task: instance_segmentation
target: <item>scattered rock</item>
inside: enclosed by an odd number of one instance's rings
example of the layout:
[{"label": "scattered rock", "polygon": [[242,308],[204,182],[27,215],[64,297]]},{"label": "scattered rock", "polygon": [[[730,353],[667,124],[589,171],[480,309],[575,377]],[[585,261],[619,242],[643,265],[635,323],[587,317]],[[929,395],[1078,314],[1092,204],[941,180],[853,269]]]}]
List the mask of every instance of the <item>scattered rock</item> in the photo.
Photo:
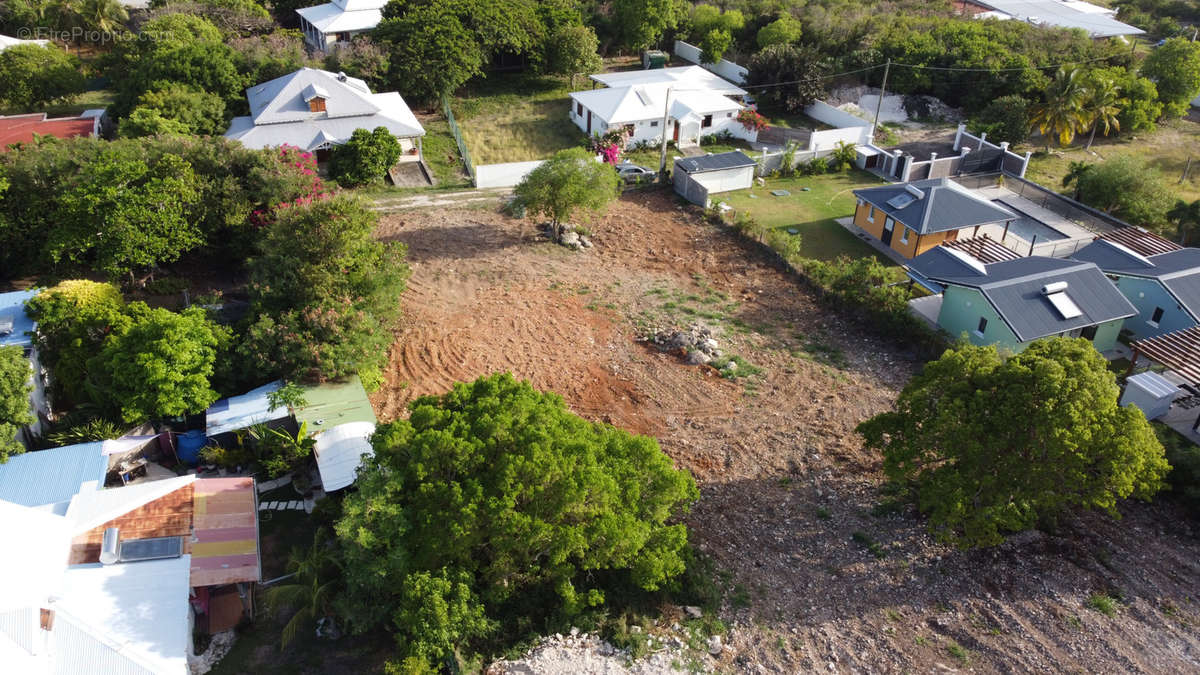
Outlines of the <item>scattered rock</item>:
[{"label": "scattered rock", "polygon": [[562,236],[560,243],[566,246],[577,250],[582,248],[581,238],[580,235],[572,231],[565,231]]},{"label": "scattered rock", "polygon": [[719,656],[723,649],[722,641],[719,635],[712,635],[707,641],[707,648],[710,655],[715,656]]},{"label": "scattered rock", "polygon": [[696,619],[700,619],[703,615],[702,611],[699,607],[693,606],[687,606],[683,608],[685,612],[690,618]]},{"label": "scattered rock", "polygon": [[706,365],[711,362],[712,358],[702,350],[698,349],[693,349],[687,353],[686,363],[690,365]]}]

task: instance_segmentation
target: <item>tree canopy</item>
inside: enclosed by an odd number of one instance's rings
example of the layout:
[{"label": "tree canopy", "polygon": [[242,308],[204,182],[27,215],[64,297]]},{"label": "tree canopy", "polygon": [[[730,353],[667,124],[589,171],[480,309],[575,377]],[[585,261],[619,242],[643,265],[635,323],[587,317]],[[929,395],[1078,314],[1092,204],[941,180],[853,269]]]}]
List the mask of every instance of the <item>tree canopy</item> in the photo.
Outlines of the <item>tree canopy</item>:
[{"label": "tree canopy", "polygon": [[395,165],[402,153],[400,143],[386,127],[379,126],[372,131],[356,128],[347,142],[333,148],[329,163],[329,175],[345,186],[356,186],[374,182],[380,182],[391,167]]},{"label": "tree canopy", "polygon": [[964,345],[947,351],[906,385],[892,411],[879,414],[858,426],[868,448],[883,452],[885,474],[891,481],[914,490],[918,508],[929,516],[931,527],[940,537],[966,547],[998,544],[1006,533],[1027,529],[1073,508],[1100,509],[1115,516],[1117,500],[1132,496],[1146,500],[1162,487],[1168,467],[1160,444],[1139,408],[1118,406],[1119,389],[1104,359],[1085,339],[1051,338],[1035,342],[1019,354],[1005,359],[995,348]]},{"label": "tree canopy", "polygon": [[33,389],[30,381],[33,375],[32,368],[21,347],[15,346],[0,347],[0,465],[11,456],[25,452],[25,448],[18,439],[21,429],[36,421],[31,413],[30,395]]},{"label": "tree canopy", "polygon": [[221,97],[198,90],[186,85],[172,83],[160,89],[143,93],[138,99],[128,118],[121,122],[120,135],[131,137],[164,133],[177,133],[191,135],[218,135],[226,130],[225,102]]},{"label": "tree canopy", "polygon": [[1166,116],[1182,117],[1187,111],[1189,102],[1200,94],[1200,43],[1192,42],[1184,38],[1172,38],[1151,51],[1141,66],[1141,74],[1155,83]]},{"label": "tree canopy", "polygon": [[385,18],[372,33],[372,38],[382,44],[390,53],[388,75],[390,83],[417,100],[430,101],[451,92],[482,71],[484,63],[484,52],[475,35],[467,29],[455,14],[440,3],[411,9],[393,18]]},{"label": "tree canopy", "polygon": [[124,332],[107,338],[99,354],[89,361],[88,388],[97,404],[130,423],[179,416],[202,411],[218,399],[219,395],[210,385],[218,353],[226,347],[229,337],[228,331],[210,322],[202,308],[192,307],[178,314],[162,308],[150,309],[142,303],[133,303],[127,310],[132,320]]},{"label": "tree canopy", "polygon": [[757,45],[761,48],[782,44],[790,44],[800,39],[802,34],[802,24],[789,14],[784,14],[777,19],[763,26],[756,35]]},{"label": "tree canopy", "polygon": [[822,95],[824,90],[820,77],[823,69],[819,55],[813,50],[788,44],[778,44],[763,49],[750,60],[745,87],[765,104],[776,106],[790,112],[798,112]]},{"label": "tree canopy", "polygon": [[470,648],[514,625],[535,625],[552,616],[574,616],[605,601],[606,584],[651,590],[662,587],[685,570],[686,526],[674,522],[699,495],[690,474],[673,468],[655,440],[584,420],[571,413],[557,395],[539,392],[505,373],[458,385],[442,397],[421,396],[410,405],[411,417],[379,427],[372,441],[375,455],[366,457],[357,482],[358,491],[347,496],[336,529],[344,552],[347,608],[360,630],[383,624],[395,631],[403,654],[438,661],[457,647]]},{"label": "tree canopy", "polygon": [[1143,161],[1130,155],[1118,155],[1102,162],[1095,163],[1077,179],[1079,199],[1084,203],[1112,214],[1134,225],[1159,228],[1166,224],[1166,214],[1173,203],[1170,192],[1165,185],[1160,172],[1150,167]]},{"label": "tree canopy", "polygon": [[54,45],[19,44],[0,51],[0,104],[24,110],[37,108],[49,103],[72,99],[85,89],[85,80],[79,59]]},{"label": "tree canopy", "polygon": [[557,237],[561,237],[563,223],[579,210],[586,209],[595,211],[604,208],[616,197],[620,178],[609,164],[594,161],[594,157],[582,148],[570,148],[559,152],[529,173],[514,190],[519,201],[532,212],[549,217]]},{"label": "tree canopy", "polygon": [[660,41],[666,31],[676,28],[686,16],[686,3],[681,0],[612,0],[613,25],[618,29],[622,44],[630,49],[639,50],[654,46]]}]

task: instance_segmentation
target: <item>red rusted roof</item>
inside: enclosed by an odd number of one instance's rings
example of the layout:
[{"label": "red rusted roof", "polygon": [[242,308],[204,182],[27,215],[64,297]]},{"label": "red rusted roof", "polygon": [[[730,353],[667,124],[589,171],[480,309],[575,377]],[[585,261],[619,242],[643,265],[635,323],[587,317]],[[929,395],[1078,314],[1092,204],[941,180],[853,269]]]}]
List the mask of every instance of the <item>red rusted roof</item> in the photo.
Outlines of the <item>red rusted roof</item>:
[{"label": "red rusted roof", "polygon": [[17,143],[32,143],[35,134],[42,136],[51,136],[59,138],[88,137],[95,135],[96,119],[79,117],[65,118],[47,118],[45,112],[10,116],[0,116],[0,152],[6,151],[9,145]]},{"label": "red rusted roof", "polygon": [[1182,249],[1181,245],[1138,227],[1125,227],[1103,234],[1099,238],[1123,245],[1137,253],[1145,256],[1149,256]]},{"label": "red rusted roof", "polygon": [[1023,257],[989,237],[986,234],[978,237],[946,241],[942,241],[942,246],[958,250],[971,256],[986,264],[1016,259]]}]

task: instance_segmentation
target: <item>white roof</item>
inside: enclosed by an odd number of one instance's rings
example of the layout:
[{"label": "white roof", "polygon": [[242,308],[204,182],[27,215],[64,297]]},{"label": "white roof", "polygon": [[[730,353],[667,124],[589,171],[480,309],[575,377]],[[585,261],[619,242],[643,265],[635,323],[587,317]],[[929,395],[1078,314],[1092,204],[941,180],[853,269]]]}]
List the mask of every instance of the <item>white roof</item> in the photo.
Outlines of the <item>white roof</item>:
[{"label": "white roof", "polygon": [[[972,0],[975,4],[995,10],[1019,20],[1039,25],[1045,25],[1063,28],[1076,28],[1085,30],[1093,37],[1110,37],[1114,36],[1141,34],[1145,31],[1116,20],[1107,14],[1077,8],[1076,3],[1057,0]],[[991,13],[986,13],[978,16],[984,16]]]},{"label": "white roof", "polygon": [[72,498],[66,512],[66,516],[75,535],[86,532],[142,506],[195,482],[196,477],[193,473],[183,476],[96,491],[83,492]]},{"label": "white roof", "polygon": [[39,510],[0,500],[0,538],[5,542],[5,550],[0,555],[0,614],[16,609],[44,604],[47,598],[58,594],[67,565],[72,535],[67,519]]},{"label": "white roof", "polygon": [[1126,383],[1140,388],[1157,398],[1173,397],[1181,392],[1177,385],[1159,374],[1151,371],[1146,371],[1128,377]]},{"label": "white roof", "polygon": [[4,35],[0,35],[0,52],[7,48],[23,44],[33,44],[41,46],[45,46],[49,44],[49,40],[40,39],[36,40],[30,40],[20,39]]},{"label": "white roof", "polygon": [[[382,21],[382,14],[379,8],[372,8],[357,10],[346,10],[334,3],[329,3],[310,7],[300,8],[295,11],[323,34],[362,31],[373,29]],[[357,0],[346,0],[347,4],[358,5]]]},{"label": "white roof", "polygon": [[183,555],[178,558],[108,565],[96,564],[70,566],[64,575],[63,594],[55,604],[56,615],[53,629],[55,673],[152,673],[156,675],[186,675],[189,671],[187,661],[190,638],[189,621],[190,555]]},{"label": "white roof", "polygon": [[223,433],[287,417],[290,414],[286,406],[271,408],[267,397],[269,393],[276,391],[282,387],[282,381],[278,380],[250,391],[245,394],[218,401],[206,410],[206,434],[211,437]]},{"label": "white roof", "polygon": [[747,91],[699,66],[688,66],[607,73],[594,74],[589,77],[595,81],[610,87],[645,85],[656,85],[671,86],[677,89],[699,89],[715,91],[727,95],[746,95]]},{"label": "white roof", "polygon": [[[569,97],[581,103],[597,117],[608,124],[621,124],[662,118],[664,113],[664,102],[667,90],[666,84],[636,85],[605,88],[571,93]],[[689,116],[701,116],[717,112],[740,110],[743,106],[717,91],[672,91],[671,97],[670,118],[683,119]]]},{"label": "white roof", "polygon": [[108,458],[104,453],[104,442],[93,442],[20,454],[10,457],[6,463],[0,465],[0,499],[26,506],[35,507],[67,501],[79,493],[94,490],[104,482],[108,466]]},{"label": "white roof", "polygon": [[333,4],[335,4],[347,11],[382,10],[387,4],[389,0],[333,0]]},{"label": "white roof", "polygon": [[316,436],[316,440],[314,452],[324,490],[331,491],[349,486],[356,480],[358,467],[362,464],[362,456],[373,454],[373,450],[368,440],[375,429],[375,425],[369,422],[350,422],[332,428]]},{"label": "white roof", "polygon": [[[239,140],[247,147],[255,149],[287,144],[310,150],[346,142],[355,130],[362,128],[371,130],[382,125],[398,137],[424,136],[424,130],[398,92],[372,93],[363,80],[316,69],[304,68],[292,73],[248,89],[247,94],[251,116],[234,118],[225,137]],[[305,99],[318,90],[325,94],[325,112],[312,112]]]}]

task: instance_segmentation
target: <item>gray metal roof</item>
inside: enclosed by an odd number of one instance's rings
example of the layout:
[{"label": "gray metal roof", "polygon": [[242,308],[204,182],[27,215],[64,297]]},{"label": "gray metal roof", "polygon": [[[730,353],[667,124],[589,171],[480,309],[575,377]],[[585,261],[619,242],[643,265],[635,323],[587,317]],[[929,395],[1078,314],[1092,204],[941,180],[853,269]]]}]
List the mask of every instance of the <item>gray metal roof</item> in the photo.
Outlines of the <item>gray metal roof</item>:
[{"label": "gray metal roof", "polygon": [[1092,37],[1107,37],[1142,34],[1143,30],[1116,20],[1103,11],[1103,8],[1088,3],[1060,0],[972,0],[973,3],[995,10],[1014,19],[1038,25],[1085,30]]},{"label": "gray metal roof", "polygon": [[692,157],[679,158],[675,159],[675,165],[686,173],[698,173],[757,165],[755,161],[740,151],[729,152]]},{"label": "gray metal roof", "polygon": [[0,499],[25,506],[34,507],[67,501],[80,492],[83,484],[89,481],[96,481],[99,487],[103,487],[108,466],[108,456],[104,454],[103,442],[93,442],[24,453],[10,457],[6,463],[0,464]]},{"label": "gray metal roof", "polygon": [[[1137,311],[1096,265],[1084,262],[1036,256],[1003,261],[984,265],[959,251],[938,247],[913,259],[909,264],[910,270],[927,279],[945,285],[954,285],[978,289],[1019,339],[1023,342],[1134,315]],[[1065,281],[1067,295],[1081,311],[1081,316],[1065,319],[1041,291],[1045,285]]]},{"label": "gray metal roof", "polygon": [[[975,194],[970,190],[946,178],[938,178],[855,190],[854,194],[920,234],[932,233],[1003,222],[1016,219],[1017,215]],[[906,197],[910,198],[907,204],[898,207],[893,200]],[[914,196],[918,190],[924,196],[918,197]]]},{"label": "gray metal roof", "polygon": [[1194,318],[1200,319],[1200,248],[1185,248],[1148,256],[1141,255],[1119,243],[1100,239],[1077,251],[1071,257],[1075,259],[1094,263],[1107,273],[1112,274],[1158,280]]}]

